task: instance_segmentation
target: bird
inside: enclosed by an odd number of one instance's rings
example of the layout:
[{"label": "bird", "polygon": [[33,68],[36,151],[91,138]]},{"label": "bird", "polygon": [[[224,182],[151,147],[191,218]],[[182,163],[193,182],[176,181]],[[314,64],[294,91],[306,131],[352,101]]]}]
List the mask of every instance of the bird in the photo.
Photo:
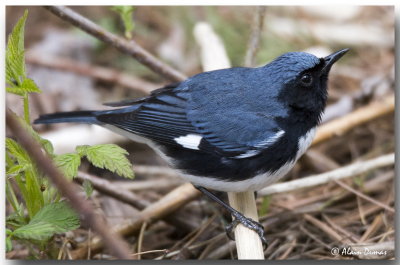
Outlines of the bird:
[{"label": "bird", "polygon": [[134,141],[148,144],[173,168],[177,170],[182,178],[191,183],[204,194],[224,207],[233,215],[234,221],[226,228],[228,235],[239,222],[257,232],[263,243],[267,242],[264,236],[264,230],[261,224],[245,216],[218,198],[211,190],[229,192],[257,191],[279,180],[286,175],[311,144],[327,102],[328,92],[328,75],[334,63],[350,50],[343,49],[321,58],[307,52],[289,52],[281,55],[265,65],[258,67],[235,67],[199,73],[181,82],[173,83],[153,91],[149,96],[104,104],[116,108],[109,110],[88,110],[56,113],[42,115],[33,123],[42,124],[73,122],[99,125]]}]

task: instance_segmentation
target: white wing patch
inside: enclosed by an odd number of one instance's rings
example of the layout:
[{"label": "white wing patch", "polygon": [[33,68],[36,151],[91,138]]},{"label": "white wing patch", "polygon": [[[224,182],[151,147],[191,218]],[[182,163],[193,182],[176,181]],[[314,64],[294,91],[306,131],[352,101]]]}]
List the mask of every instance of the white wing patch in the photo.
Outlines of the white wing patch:
[{"label": "white wing patch", "polygon": [[259,148],[259,150],[253,150],[247,151],[247,152],[234,157],[235,158],[239,159],[246,158],[254,156],[258,154],[262,151],[263,148],[266,148],[270,146],[280,139],[285,133],[285,131],[283,130],[279,130],[276,134],[269,138],[255,145],[256,148]]},{"label": "white wing patch", "polygon": [[179,136],[181,137],[174,138],[174,141],[186,148],[195,150],[199,150],[199,146],[202,138],[202,136],[194,134],[189,134],[185,136]]}]

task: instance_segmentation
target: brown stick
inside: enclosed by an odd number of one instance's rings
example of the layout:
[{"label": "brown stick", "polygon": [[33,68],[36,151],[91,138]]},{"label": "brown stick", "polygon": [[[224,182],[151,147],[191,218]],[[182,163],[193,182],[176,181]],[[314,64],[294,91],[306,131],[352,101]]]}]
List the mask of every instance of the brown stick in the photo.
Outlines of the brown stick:
[{"label": "brown stick", "polygon": [[337,184],[351,192],[355,194],[359,197],[370,202],[379,206],[392,213],[395,213],[395,210],[391,207],[380,202],[358,191],[346,184],[341,181],[337,180],[334,180]]},{"label": "brown stick", "polygon": [[67,21],[93,36],[111,45],[122,52],[130,55],[156,73],[161,75],[170,80],[177,82],[182,81],[188,77],[159,60],[142,47],[132,40],[128,41],[109,32],[71,9],[64,6],[46,6],[44,7],[62,19]]},{"label": "brown stick", "polygon": [[[85,180],[89,181],[93,186],[97,190],[105,194],[118,200],[128,204],[140,210],[142,210],[152,204],[150,202],[139,197],[133,193],[124,188],[113,183],[107,180],[99,178],[83,172],[78,172],[78,176],[74,179],[81,183]],[[164,220],[170,224],[178,228],[182,231],[191,231],[196,228],[187,220],[183,218],[178,215],[169,215],[164,217]]]},{"label": "brown stick", "polygon": [[67,181],[67,179],[54,165],[51,159],[43,153],[41,147],[25,129],[20,123],[10,109],[6,109],[6,120],[7,126],[20,143],[26,150],[30,156],[35,162],[40,170],[51,180],[61,193],[64,196],[68,199],[72,207],[78,211],[84,218],[91,228],[98,233],[112,254],[121,259],[130,259],[130,251],[127,244],[117,235],[110,232],[110,230],[104,222],[102,218],[95,213],[92,206],[82,197],[78,195],[79,189],[76,184]]},{"label": "brown stick", "polygon": [[303,214],[304,218],[311,223],[323,231],[335,242],[341,242],[345,239],[344,237],[339,235],[327,224],[323,222],[308,214]]},{"label": "brown stick", "polygon": [[85,180],[89,181],[95,189],[105,194],[118,200],[126,203],[138,209],[143,209],[149,205],[150,203],[140,198],[135,194],[113,184],[108,180],[95,177],[83,172],[78,172],[78,176],[75,179],[80,182],[82,182]]},{"label": "brown stick", "polygon": [[73,72],[77,74],[92,77],[92,78],[107,82],[114,83],[127,88],[148,94],[155,89],[162,87],[162,84],[154,84],[124,73],[108,68],[104,67],[94,66],[89,64],[66,58],[57,57],[39,56],[38,54],[26,53],[26,63],[59,70]]},{"label": "brown stick", "polygon": [[317,131],[312,146],[322,142],[334,137],[335,136],[339,136],[344,134],[353,128],[363,124],[377,118],[390,113],[394,112],[394,96],[388,96],[381,101],[371,103],[366,106],[360,108],[340,118],[338,118],[319,127]]},{"label": "brown stick", "polygon": [[285,182],[273,184],[259,191],[258,194],[259,196],[263,196],[276,193],[288,192],[299,189],[324,184],[329,182],[335,180],[352,177],[357,175],[363,173],[379,168],[388,166],[392,166],[395,162],[395,157],[394,153],[391,153],[372,159],[365,161],[359,161],[347,166],[342,167],[331,171],[316,175],[301,178]]},{"label": "brown stick", "polygon": [[[118,234],[124,236],[132,235],[139,232],[139,231],[144,221],[150,223],[163,217],[177,210],[190,201],[198,197],[201,194],[189,182],[178,187],[163,197],[163,198],[147,207],[134,219],[114,227],[113,231]],[[102,249],[104,242],[100,237],[94,237],[90,243],[90,250],[92,254],[98,253]],[[77,249],[70,254],[74,259],[81,259],[86,256],[88,249],[87,243],[85,245]]]},{"label": "brown stick", "polygon": [[255,15],[253,21],[251,36],[249,40],[247,52],[246,53],[244,65],[248,67],[250,67],[254,66],[255,62],[255,56],[258,50],[260,42],[261,34],[263,27],[264,23],[264,19],[266,11],[266,7],[264,6],[259,6],[256,8]]}]

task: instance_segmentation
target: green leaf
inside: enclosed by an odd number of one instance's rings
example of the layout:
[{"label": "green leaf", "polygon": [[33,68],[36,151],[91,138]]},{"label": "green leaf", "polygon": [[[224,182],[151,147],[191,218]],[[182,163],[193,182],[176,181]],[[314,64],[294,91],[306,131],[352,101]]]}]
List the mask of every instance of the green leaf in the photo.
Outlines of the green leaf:
[{"label": "green leaf", "polygon": [[19,165],[20,165],[26,168],[26,167],[30,167],[32,164],[31,160],[28,154],[27,153],[17,142],[10,138],[6,138],[6,148],[12,156],[14,156],[17,160]]},{"label": "green leaf", "polygon": [[25,168],[23,165],[15,165],[13,166],[6,171],[7,176],[8,175],[18,174],[26,169]]},{"label": "green leaf", "polygon": [[25,78],[22,83],[22,84],[18,86],[15,86],[7,87],[6,90],[9,94],[10,93],[16,94],[22,96],[26,93],[31,93],[35,92],[36,93],[40,93],[42,92],[37,86],[32,79],[26,78]]},{"label": "green leaf", "polygon": [[9,226],[13,226],[11,227],[17,228],[27,224],[27,222],[24,217],[20,213],[16,212],[14,212],[10,214],[6,217],[6,224]]},{"label": "green leaf", "polygon": [[23,175],[17,173],[14,177],[24,199],[27,207],[28,213],[30,217],[37,213],[44,203],[41,191],[40,190],[40,181],[38,173],[36,168],[33,164],[29,156],[25,150],[16,142],[10,138],[6,138],[6,148],[11,155],[17,160],[18,164],[23,167]]},{"label": "green leaf", "polygon": [[132,179],[134,176],[132,165],[129,161],[126,156],[128,153],[127,151],[116,145],[112,144],[103,144],[105,145],[83,146],[78,146],[76,150],[81,156],[86,156],[89,161],[95,166],[100,168],[104,168],[116,173],[121,176]]},{"label": "green leaf", "polygon": [[[39,136],[40,138],[40,140],[39,140],[43,147],[49,155],[53,155],[54,151],[53,145],[52,144],[49,140],[42,138]],[[37,134],[36,131],[35,133]]]},{"label": "green leaf", "polygon": [[77,176],[78,171],[78,167],[79,167],[81,163],[81,159],[79,155],[75,153],[66,153],[68,154],[57,155],[54,159],[55,164],[61,169],[64,174],[68,179],[72,179]]},{"label": "green leaf", "polygon": [[10,252],[11,251],[13,247],[12,244],[11,239],[10,237],[6,237],[6,252]]},{"label": "green leaf", "polygon": [[132,17],[133,12],[135,9],[134,7],[130,6],[115,6],[110,9],[118,13],[123,22],[125,29],[125,36],[127,39],[131,39],[132,37],[131,31],[132,32],[134,28],[134,25]]},{"label": "green leaf", "polygon": [[88,198],[92,195],[93,191],[93,187],[90,181],[85,179],[82,184],[84,190],[87,198]]},{"label": "green leaf", "polygon": [[49,204],[43,207],[31,220],[28,224],[17,229],[12,232],[12,236],[20,239],[41,240],[47,240],[52,236],[57,233],[61,233],[69,231],[77,228],[80,226],[80,222],[78,216],[70,207],[65,201],[61,202]]},{"label": "green leaf", "polygon": [[26,10],[22,18],[20,18],[10,35],[9,35],[6,52],[6,82],[11,86],[18,86],[22,84],[26,76],[25,70],[24,55],[24,30],[26,19],[27,19],[28,11]]}]

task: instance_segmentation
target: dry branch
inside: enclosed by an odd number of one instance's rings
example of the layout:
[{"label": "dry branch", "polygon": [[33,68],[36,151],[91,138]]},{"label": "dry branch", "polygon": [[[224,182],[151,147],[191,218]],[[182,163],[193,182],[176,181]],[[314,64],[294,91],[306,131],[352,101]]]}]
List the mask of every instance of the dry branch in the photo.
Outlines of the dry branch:
[{"label": "dry branch", "polygon": [[321,174],[281,183],[271,185],[259,191],[257,195],[263,196],[276,193],[289,192],[298,189],[315,186],[329,182],[336,179],[336,180],[350,177],[355,176],[368,171],[382,167],[394,165],[394,153],[385,155],[369,160],[360,162],[356,162],[350,165],[331,171]]},{"label": "dry branch", "polygon": [[178,174],[175,170],[168,167],[163,166],[159,166],[139,165],[135,165],[135,166],[134,170],[136,174],[146,176],[161,176],[169,178],[178,178]]},{"label": "dry branch", "polygon": [[304,214],[304,218],[311,223],[320,229],[324,232],[335,242],[343,242],[343,241],[345,238],[336,233],[329,225],[319,220],[308,214]]},{"label": "dry branch", "polygon": [[35,162],[39,169],[51,180],[61,193],[64,196],[68,199],[72,207],[78,211],[84,218],[90,227],[99,234],[112,254],[121,259],[130,259],[130,251],[127,244],[117,235],[111,232],[103,220],[103,218],[95,214],[93,207],[82,197],[78,195],[79,189],[76,184],[67,181],[67,179],[56,167],[48,156],[44,154],[40,146],[19,122],[11,110],[7,109],[6,114],[6,124],[18,141],[26,150],[30,156]]},{"label": "dry branch", "polygon": [[118,200],[126,203],[138,209],[143,209],[149,205],[150,203],[144,200],[133,193],[127,190],[117,186],[105,179],[99,178],[83,172],[79,171],[78,175],[75,179],[81,183],[85,180],[90,182],[92,184],[93,188],[105,194]]},{"label": "dry branch", "polygon": [[[128,204],[140,210],[142,210],[146,207],[150,206],[152,204],[150,202],[138,196],[131,192],[127,189],[126,185],[130,185],[127,182],[124,187],[120,187],[123,185],[116,185],[108,180],[99,178],[86,173],[80,171],[75,179],[80,182],[86,180],[90,182],[94,188],[102,193],[114,198],[115,199]],[[192,224],[178,215],[169,215],[163,219],[174,226],[179,227],[180,230],[189,231],[193,230],[194,228]]]},{"label": "dry branch", "polygon": [[[133,191],[137,191],[152,190],[156,191],[166,190],[170,190],[180,185],[185,182],[180,178],[174,179],[170,179],[162,177],[161,178],[157,178],[146,180],[136,180],[132,182],[122,181],[114,181],[112,182],[114,186],[118,188],[122,187],[126,190]],[[135,170],[135,174],[138,175],[136,172]]]},{"label": "dry branch", "polygon": [[28,53],[26,55],[26,61],[28,64],[37,65],[42,67],[46,67],[52,69],[56,69],[62,71],[67,71],[82,75],[91,77],[95,79],[100,80],[105,82],[114,83],[127,88],[147,94],[156,89],[162,86],[162,84],[154,84],[128,74],[123,73],[109,68],[97,66],[90,65],[86,63],[81,62],[67,58],[55,57],[42,56],[38,54]]},{"label": "dry branch", "polygon": [[264,19],[266,11],[266,7],[264,6],[258,6],[256,9],[255,15],[253,21],[251,36],[249,40],[247,51],[246,53],[244,65],[248,67],[250,67],[254,66],[255,62],[255,56],[259,47],[262,32],[264,23]]},{"label": "dry branch", "polygon": [[[148,222],[149,224],[181,208],[181,207],[199,196],[200,194],[190,183],[186,183],[173,190],[158,201],[150,205],[140,212],[134,219],[114,227],[113,231],[117,234],[124,236],[132,235],[138,233],[144,222]],[[103,248],[104,242],[98,237],[93,237],[89,244],[90,248],[91,254],[96,254]],[[81,259],[87,256],[88,249],[88,245],[85,244],[71,253],[73,259]]]},{"label": "dry branch", "polygon": [[103,41],[111,45],[120,51],[131,56],[156,73],[161,75],[170,80],[177,82],[182,81],[188,77],[159,60],[142,47],[132,40],[126,40],[109,32],[71,9],[64,6],[46,6],[44,7],[62,19],[67,21],[98,39]]},{"label": "dry branch", "polygon": [[[393,213],[396,211],[393,208],[386,205],[364,194],[358,191],[346,184],[336,179],[334,181],[342,187],[355,194],[359,197],[371,202]],[[394,159],[394,153],[393,155],[393,161]],[[394,164],[394,161],[393,162]]]},{"label": "dry branch", "polygon": [[340,136],[344,134],[353,128],[361,125],[372,120],[382,116],[394,112],[394,96],[392,95],[388,96],[381,101],[373,102],[350,113],[340,118],[334,120],[321,126],[317,130],[316,135],[314,139],[312,144],[315,145],[319,143],[327,140],[336,136]]}]

